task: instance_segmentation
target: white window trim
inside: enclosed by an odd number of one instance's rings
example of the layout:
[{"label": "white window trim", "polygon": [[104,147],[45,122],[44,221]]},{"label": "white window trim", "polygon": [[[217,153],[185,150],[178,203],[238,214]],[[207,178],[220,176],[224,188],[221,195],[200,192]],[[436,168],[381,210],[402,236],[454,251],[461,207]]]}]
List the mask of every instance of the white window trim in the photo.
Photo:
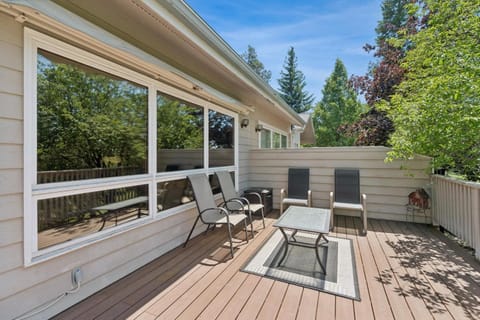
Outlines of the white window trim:
[{"label": "white window trim", "polygon": [[[287,137],[287,145],[281,148],[288,148],[289,146],[289,134],[285,131],[278,129],[278,128],[271,125],[262,121],[258,121],[258,124],[262,125],[263,129],[265,129],[271,131],[272,133],[270,136],[270,149],[279,149],[277,148],[273,148],[273,133],[277,133],[281,135],[283,135]],[[258,148],[262,148],[261,143],[261,132],[260,130],[257,134],[258,140]]]},{"label": "white window trim", "polygon": [[[238,114],[184,91],[143,75],[89,52],[34,30],[24,27],[24,34],[24,266],[30,266],[54,258],[140,226],[157,221],[194,207],[194,203],[189,203],[160,212],[156,211],[156,190],[158,182],[180,178],[186,178],[188,174],[203,172],[207,174],[222,170],[235,171],[236,182],[238,181],[239,149]],[[36,148],[37,136],[37,53],[39,48],[43,49],[138,84],[148,88],[148,173],[139,175],[43,184],[37,184],[37,152]],[[234,165],[223,167],[208,168],[208,125],[204,125],[204,139],[205,167],[201,169],[165,173],[156,173],[156,100],[157,92],[164,93],[176,98],[204,107],[204,112],[208,115],[208,110],[214,110],[234,118]],[[148,185],[149,195],[149,215],[144,218],[123,224],[119,226],[39,250],[37,240],[37,200],[138,185]],[[205,124],[208,124],[208,116],[206,117]]]}]

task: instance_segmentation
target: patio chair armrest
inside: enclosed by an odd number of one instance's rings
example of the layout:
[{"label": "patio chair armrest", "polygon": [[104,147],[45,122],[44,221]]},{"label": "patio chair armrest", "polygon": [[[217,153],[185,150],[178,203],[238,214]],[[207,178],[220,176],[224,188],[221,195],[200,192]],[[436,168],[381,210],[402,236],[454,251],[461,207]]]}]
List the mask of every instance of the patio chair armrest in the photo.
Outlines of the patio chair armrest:
[{"label": "patio chair armrest", "polygon": [[[223,207],[224,208],[229,211],[232,210],[245,211],[244,207],[244,203],[241,200],[241,198],[231,198],[233,199],[229,199],[224,202]],[[238,209],[229,209],[228,204],[230,203],[235,203],[239,205]]]},{"label": "patio chair armrest", "polygon": [[227,223],[230,224],[229,213],[230,212],[226,209],[222,207],[213,207],[211,208],[207,208],[200,212],[199,213],[200,217],[203,223],[203,221],[204,221],[202,217],[203,214],[209,211],[210,211],[214,210],[219,211],[225,215],[226,217]]},{"label": "patio chair armrest", "polygon": [[280,199],[281,197],[280,201],[282,202],[283,200],[287,195],[287,194],[284,188],[282,188],[280,192]]},{"label": "patio chair armrest", "polygon": [[334,216],[334,205],[333,207],[334,201],[334,193],[333,191],[329,193],[330,209],[330,230],[333,230]]},{"label": "patio chair armrest", "polygon": [[367,216],[367,198],[366,194],[362,194],[361,198],[362,200],[362,204],[363,210],[362,215],[363,213],[362,219],[363,225],[364,231],[363,229],[364,234],[366,234],[368,229]]},{"label": "patio chair armrest", "polygon": [[[262,199],[259,193],[255,192],[247,192],[249,193],[244,193],[244,197],[246,195],[251,195],[256,197],[257,199],[258,197],[259,202],[257,203],[263,204],[262,201]],[[245,200],[246,198],[248,202],[248,200],[246,197]]]},{"label": "patio chair armrest", "polygon": [[308,207],[312,207],[312,194],[311,190],[308,190],[307,195]]}]

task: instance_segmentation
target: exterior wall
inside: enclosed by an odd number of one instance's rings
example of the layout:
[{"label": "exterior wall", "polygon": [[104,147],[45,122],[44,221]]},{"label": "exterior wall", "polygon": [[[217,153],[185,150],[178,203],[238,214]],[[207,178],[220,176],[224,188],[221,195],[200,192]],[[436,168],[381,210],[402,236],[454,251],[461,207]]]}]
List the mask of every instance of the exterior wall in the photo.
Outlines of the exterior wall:
[{"label": "exterior wall", "polygon": [[[250,156],[249,187],[260,186],[273,188],[273,199],[275,208],[279,208],[280,194],[280,189],[287,186],[288,167],[310,167],[310,186],[313,196],[313,206],[329,208],[329,193],[334,189],[334,168],[351,167],[360,169],[361,192],[367,194],[368,217],[385,219],[431,223],[431,216],[407,216],[406,205],[408,201],[408,194],[418,188],[424,187],[430,182],[427,170],[430,161],[429,157],[418,157],[410,161],[402,162],[385,163],[384,160],[389,149],[382,147],[344,147],[340,148],[309,148],[293,150],[252,150]],[[352,214],[346,210],[343,214]],[[404,166],[409,170],[401,170]]]},{"label": "exterior wall", "polygon": [[[26,267],[24,266],[23,219],[23,58],[23,26],[7,15],[0,12],[0,196],[0,319],[10,319],[22,315],[41,305],[49,302],[72,288],[71,279],[71,271],[76,267],[81,267],[83,274],[82,288],[76,293],[68,295],[46,310],[28,319],[46,319],[58,313],[149,262],[183,243],[197,215],[194,203],[186,205],[184,210],[159,219],[149,220],[145,224],[134,229],[117,233],[109,237],[48,260]],[[248,185],[249,148],[257,146],[257,135],[254,129],[255,120],[250,119],[251,123],[248,128],[239,129],[239,178],[241,189]],[[199,225],[193,235],[204,231],[204,226]]]},{"label": "exterior wall", "polygon": [[259,148],[259,134],[255,131],[255,127],[258,121],[262,121],[276,128],[286,132],[290,132],[290,122],[274,114],[260,110],[256,110],[255,112],[245,116],[240,115],[239,121],[244,118],[249,118],[249,125],[245,128],[239,128],[239,150],[240,148],[239,157],[239,190],[244,190],[249,187],[251,187],[249,180],[251,168],[250,167],[250,150]]}]

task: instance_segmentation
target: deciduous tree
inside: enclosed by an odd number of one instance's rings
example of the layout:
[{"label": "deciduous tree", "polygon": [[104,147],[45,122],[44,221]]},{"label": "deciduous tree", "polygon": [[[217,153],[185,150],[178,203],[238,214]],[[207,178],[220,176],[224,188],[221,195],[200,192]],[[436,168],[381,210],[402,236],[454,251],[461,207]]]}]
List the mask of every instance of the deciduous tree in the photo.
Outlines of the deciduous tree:
[{"label": "deciduous tree", "polygon": [[391,121],[384,112],[377,109],[376,104],[381,101],[389,101],[395,91],[395,87],[403,80],[405,71],[400,64],[401,60],[411,46],[406,42],[401,46],[395,46],[390,42],[403,34],[413,34],[424,25],[425,21],[424,17],[420,17],[408,11],[409,5],[420,0],[384,0],[382,4],[382,17],[375,30],[377,34],[375,46],[367,44],[364,48],[367,52],[374,51],[374,57],[378,60],[371,65],[367,74],[363,76],[355,76],[351,78],[352,83],[358,92],[362,93],[371,109],[366,113],[362,115],[360,120],[351,126],[344,128],[346,133],[356,137],[356,145],[387,145],[389,136],[393,132],[394,127]]},{"label": "deciduous tree", "polygon": [[416,153],[434,156],[436,166],[452,167],[472,179],[480,178],[480,54],[480,0],[457,0],[453,1],[427,0],[428,12],[422,12],[422,8],[414,7],[411,12],[417,14],[429,14],[428,26],[416,34],[403,36],[396,44],[403,47],[407,43],[413,48],[407,52],[401,67],[409,71],[388,104],[384,104],[383,109],[387,111],[394,122],[396,130],[391,139],[393,150],[389,155],[393,158],[407,158]]}]

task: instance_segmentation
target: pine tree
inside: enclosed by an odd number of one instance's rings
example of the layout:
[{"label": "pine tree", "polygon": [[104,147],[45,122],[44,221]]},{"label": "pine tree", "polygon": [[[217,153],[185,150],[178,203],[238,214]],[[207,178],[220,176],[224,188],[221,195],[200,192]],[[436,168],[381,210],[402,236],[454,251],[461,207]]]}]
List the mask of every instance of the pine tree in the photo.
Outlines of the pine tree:
[{"label": "pine tree", "polygon": [[242,54],[241,55],[241,56],[247,63],[264,81],[268,83],[271,79],[272,74],[270,70],[266,70],[263,64],[258,58],[255,48],[249,45],[248,46],[247,51]]},{"label": "pine tree", "polygon": [[317,146],[344,146],[353,145],[354,139],[342,133],[340,129],[342,125],[350,124],[357,120],[362,110],[362,105],[359,101],[356,93],[349,83],[346,68],[341,60],[337,59],[335,65],[334,70],[330,76],[326,81],[325,85],[322,91],[323,95],[322,100],[316,105],[313,118],[315,129]]},{"label": "pine tree", "polygon": [[293,47],[291,47],[288,52],[284,64],[284,70],[281,71],[281,76],[278,81],[280,88],[280,94],[290,107],[298,113],[302,113],[310,110],[314,99],[313,95],[304,90],[306,83],[304,74],[298,69],[298,61]]}]

